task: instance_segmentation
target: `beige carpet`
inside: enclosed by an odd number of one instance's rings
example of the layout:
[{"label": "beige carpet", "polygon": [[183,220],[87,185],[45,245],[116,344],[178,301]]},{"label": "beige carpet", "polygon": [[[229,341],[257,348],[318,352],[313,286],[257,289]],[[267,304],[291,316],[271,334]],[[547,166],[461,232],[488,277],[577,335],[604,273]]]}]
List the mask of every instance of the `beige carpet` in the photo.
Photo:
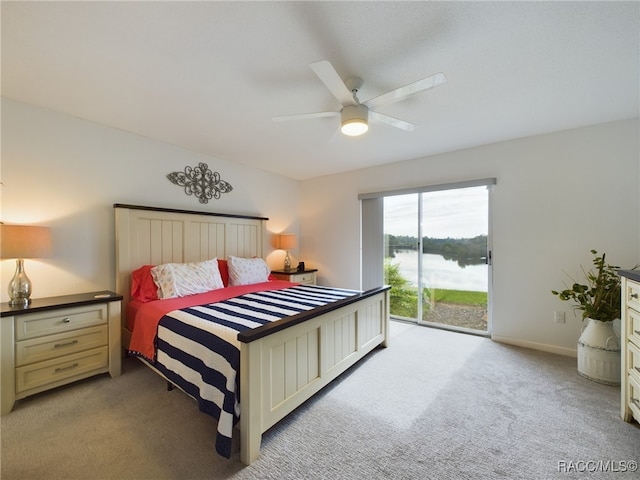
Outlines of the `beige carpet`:
[{"label": "beige carpet", "polygon": [[1,419],[1,479],[162,479],[457,479],[640,478],[637,472],[601,472],[640,459],[640,428],[619,419],[619,388],[597,384],[577,376],[574,359],[497,344],[484,338],[393,322],[391,347],[375,351],[366,359],[264,435],[260,459],[247,468],[239,462],[237,452],[229,461],[216,455],[214,447],[214,420],[198,412],[195,402],[179,391],[167,392],[164,381],[135,359],[125,359],[123,375],[115,380],[104,375],[20,401],[12,413]]}]

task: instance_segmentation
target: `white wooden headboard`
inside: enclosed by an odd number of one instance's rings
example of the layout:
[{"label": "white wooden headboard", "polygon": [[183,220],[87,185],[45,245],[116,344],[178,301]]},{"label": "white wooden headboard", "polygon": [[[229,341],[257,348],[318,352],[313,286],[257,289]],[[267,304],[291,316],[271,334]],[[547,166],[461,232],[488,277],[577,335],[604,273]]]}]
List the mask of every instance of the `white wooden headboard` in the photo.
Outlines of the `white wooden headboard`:
[{"label": "white wooden headboard", "polygon": [[164,263],[181,263],[207,260],[215,257],[225,259],[230,255],[241,257],[264,257],[266,253],[266,222],[268,218],[253,216],[231,215],[120,204],[114,204],[115,216],[116,264],[116,292],[124,296],[123,305],[128,303],[130,295],[130,272],[144,265],[156,265]]}]

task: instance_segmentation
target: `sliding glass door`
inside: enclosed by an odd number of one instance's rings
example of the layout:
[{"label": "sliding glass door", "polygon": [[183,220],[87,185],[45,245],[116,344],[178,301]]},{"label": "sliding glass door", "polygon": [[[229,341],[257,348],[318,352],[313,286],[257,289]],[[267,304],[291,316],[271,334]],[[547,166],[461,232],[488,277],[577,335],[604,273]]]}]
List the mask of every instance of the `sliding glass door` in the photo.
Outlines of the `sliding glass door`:
[{"label": "sliding glass door", "polygon": [[451,329],[483,333],[489,333],[490,257],[489,228],[489,186],[477,186],[429,191],[384,197],[384,210],[385,282],[391,285],[391,314],[399,318]]}]

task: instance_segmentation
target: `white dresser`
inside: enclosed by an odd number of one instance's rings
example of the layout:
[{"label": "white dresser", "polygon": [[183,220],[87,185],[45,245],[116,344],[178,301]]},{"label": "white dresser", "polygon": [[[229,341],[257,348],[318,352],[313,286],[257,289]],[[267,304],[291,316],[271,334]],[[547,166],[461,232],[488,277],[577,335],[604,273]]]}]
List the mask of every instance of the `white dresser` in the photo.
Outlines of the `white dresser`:
[{"label": "white dresser", "polygon": [[0,387],[0,412],[3,416],[11,411],[16,400],[97,374],[107,372],[113,377],[121,375],[121,295],[105,291],[36,299],[26,308],[11,307],[6,303],[2,303],[0,323]]},{"label": "white dresser", "polygon": [[622,278],[622,308],[621,333],[621,416],[625,421],[630,422],[634,419],[640,423],[640,271],[626,271],[622,270],[618,272]]}]

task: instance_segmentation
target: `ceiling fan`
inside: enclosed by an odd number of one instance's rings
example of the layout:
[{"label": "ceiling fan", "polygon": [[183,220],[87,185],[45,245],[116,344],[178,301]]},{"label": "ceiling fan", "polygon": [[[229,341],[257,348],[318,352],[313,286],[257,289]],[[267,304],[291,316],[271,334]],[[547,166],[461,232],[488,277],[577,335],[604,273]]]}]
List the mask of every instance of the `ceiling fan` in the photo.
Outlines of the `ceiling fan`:
[{"label": "ceiling fan", "polygon": [[407,131],[411,131],[415,128],[414,124],[378,112],[374,109],[384,104],[396,102],[416,93],[441,85],[447,81],[444,73],[438,73],[372,98],[364,102],[359,101],[357,93],[363,83],[362,78],[356,77],[343,81],[329,61],[324,60],[310,64],[310,67],[325,85],[338,100],[343,108],[339,111],[320,112],[273,117],[273,121],[283,121],[337,116],[341,116],[341,130],[345,135],[354,136],[364,134],[368,129],[368,120],[392,126]]}]

